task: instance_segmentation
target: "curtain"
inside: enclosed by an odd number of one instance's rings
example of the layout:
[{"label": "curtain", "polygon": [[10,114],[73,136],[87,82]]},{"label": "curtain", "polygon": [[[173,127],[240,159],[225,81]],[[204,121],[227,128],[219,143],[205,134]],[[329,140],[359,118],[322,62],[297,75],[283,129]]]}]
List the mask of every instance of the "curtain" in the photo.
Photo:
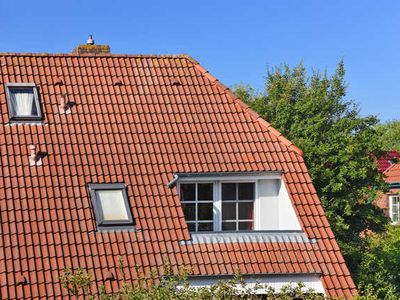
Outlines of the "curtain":
[{"label": "curtain", "polygon": [[31,91],[25,91],[19,90],[21,91],[15,91],[11,92],[12,105],[14,112],[15,116],[29,116],[35,114],[34,109],[35,104],[34,103],[34,93]]}]

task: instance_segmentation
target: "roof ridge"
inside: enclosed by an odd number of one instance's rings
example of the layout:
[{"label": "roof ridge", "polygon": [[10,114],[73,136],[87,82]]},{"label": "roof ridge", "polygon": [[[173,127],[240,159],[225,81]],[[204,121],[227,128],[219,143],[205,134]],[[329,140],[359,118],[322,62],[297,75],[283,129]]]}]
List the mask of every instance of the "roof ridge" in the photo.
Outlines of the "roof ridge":
[{"label": "roof ridge", "polygon": [[124,54],[102,53],[84,53],[80,54],[76,53],[45,53],[47,52],[42,53],[26,52],[27,53],[21,52],[0,52],[0,56],[37,56],[42,57],[46,56],[63,57],[63,56],[70,57],[92,57],[90,56],[97,57],[128,57],[151,58],[187,58],[190,56],[187,54]]},{"label": "roof ridge", "polygon": [[248,105],[240,99],[226,86],[222,83],[207,70],[196,60],[189,55],[186,55],[186,58],[192,62],[197,70],[199,70],[202,74],[204,76],[208,79],[214,84],[221,88],[223,92],[227,94],[228,97],[232,98],[235,102],[237,104],[247,113],[254,119],[263,127],[265,128],[289,149],[302,156],[304,155],[303,151],[289,140],[285,137],[267,121],[265,120],[258,114]]}]

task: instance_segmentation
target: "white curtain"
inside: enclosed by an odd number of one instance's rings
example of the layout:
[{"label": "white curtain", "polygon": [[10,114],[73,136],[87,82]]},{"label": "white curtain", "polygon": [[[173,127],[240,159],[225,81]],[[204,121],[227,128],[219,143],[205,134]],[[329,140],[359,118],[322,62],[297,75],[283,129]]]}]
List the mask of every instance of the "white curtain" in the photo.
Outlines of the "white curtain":
[{"label": "white curtain", "polygon": [[11,93],[12,103],[13,108],[14,110],[14,114],[17,116],[29,116],[33,114],[34,98],[34,93],[29,91],[16,91]]}]

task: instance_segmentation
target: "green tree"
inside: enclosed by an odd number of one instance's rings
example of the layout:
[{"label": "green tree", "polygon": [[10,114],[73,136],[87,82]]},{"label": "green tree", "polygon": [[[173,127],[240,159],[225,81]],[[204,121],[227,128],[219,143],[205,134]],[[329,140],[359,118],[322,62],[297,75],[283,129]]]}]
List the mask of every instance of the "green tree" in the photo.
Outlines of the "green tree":
[{"label": "green tree", "polygon": [[266,79],[265,91],[260,95],[252,95],[252,90],[245,86],[238,86],[234,92],[285,136],[304,151],[304,158],[316,189],[341,248],[348,266],[357,280],[357,269],[362,257],[363,242],[362,233],[368,229],[378,233],[384,230],[387,220],[382,211],[371,204],[376,192],[382,185],[381,177],[376,170],[376,159],[381,153],[382,148],[376,127],[378,121],[375,116],[360,117],[358,106],[351,100],[346,100],[345,64],[341,61],[338,65],[335,73],[331,76],[317,72],[308,75],[302,63],[292,69],[287,65],[269,70]]},{"label": "green tree", "polygon": [[362,259],[360,266],[360,273],[359,277],[360,281],[360,287],[362,290],[371,291],[380,299],[399,299],[400,297],[400,242],[400,226],[389,226],[386,232],[379,234],[374,234],[366,238],[366,252]]},{"label": "green tree", "polygon": [[395,150],[400,151],[400,120],[393,120],[386,123],[378,125],[377,128],[378,132],[380,132],[381,140],[383,148],[383,149],[388,150]]}]

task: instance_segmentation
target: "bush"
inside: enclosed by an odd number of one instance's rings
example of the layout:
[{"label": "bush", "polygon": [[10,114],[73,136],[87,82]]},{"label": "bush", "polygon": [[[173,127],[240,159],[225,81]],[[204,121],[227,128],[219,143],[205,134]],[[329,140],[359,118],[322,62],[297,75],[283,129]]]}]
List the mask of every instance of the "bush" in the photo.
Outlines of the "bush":
[{"label": "bush", "polygon": [[[78,298],[79,295],[83,295],[89,299],[98,298],[102,300],[185,300],[191,299],[196,300],[204,299],[207,300],[215,300],[222,299],[226,300],[259,299],[287,300],[298,299],[318,300],[327,298],[311,289],[306,290],[304,284],[300,283],[296,285],[288,285],[277,291],[266,285],[258,283],[253,287],[247,287],[242,276],[238,274],[232,279],[223,281],[221,280],[210,286],[204,287],[190,287],[188,279],[189,271],[184,268],[180,269],[179,275],[173,275],[171,267],[166,263],[164,267],[164,275],[160,280],[155,276],[156,272],[152,272],[150,275],[139,275],[134,284],[122,280],[122,285],[116,293],[107,293],[104,286],[98,287],[98,294],[93,294],[89,292],[91,275],[80,268],[75,273],[69,269],[65,269],[63,274],[60,278],[61,282],[68,292]],[[124,279],[123,263],[120,259],[119,272]],[[140,269],[136,266],[137,271]],[[261,291],[263,295],[259,295]]]}]

